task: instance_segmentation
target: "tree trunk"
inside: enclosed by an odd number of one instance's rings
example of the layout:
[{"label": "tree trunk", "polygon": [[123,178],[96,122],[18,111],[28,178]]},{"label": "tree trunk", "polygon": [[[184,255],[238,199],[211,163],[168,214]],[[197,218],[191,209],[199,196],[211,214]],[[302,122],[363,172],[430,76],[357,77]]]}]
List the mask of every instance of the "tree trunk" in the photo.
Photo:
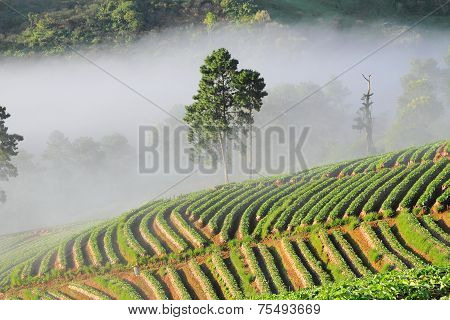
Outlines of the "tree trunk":
[{"label": "tree trunk", "polygon": [[250,145],[249,149],[250,155],[249,153],[250,163],[250,180],[252,179],[253,175],[253,148],[252,129],[252,125],[250,125]]},{"label": "tree trunk", "polygon": [[220,141],[222,158],[224,170],[224,176],[226,185],[227,184],[229,183],[228,172],[228,165],[226,147],[226,136],[224,133],[223,137],[221,133],[220,136]]},{"label": "tree trunk", "polygon": [[371,126],[366,128],[366,133],[367,149],[368,155],[373,155],[377,152],[376,151],[373,140],[372,134],[372,130]]}]

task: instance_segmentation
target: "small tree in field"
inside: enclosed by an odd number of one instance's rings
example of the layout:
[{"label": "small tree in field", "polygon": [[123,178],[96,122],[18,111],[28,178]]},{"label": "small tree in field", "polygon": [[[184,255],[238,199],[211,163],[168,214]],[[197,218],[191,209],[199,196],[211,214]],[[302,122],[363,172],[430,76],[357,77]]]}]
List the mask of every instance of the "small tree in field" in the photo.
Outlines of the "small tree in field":
[{"label": "small tree in field", "polygon": [[188,140],[193,146],[192,150],[194,154],[201,156],[206,155],[223,164],[225,180],[228,184],[228,177],[229,147],[233,145],[237,131],[247,133],[254,121],[254,112],[260,111],[262,104],[262,99],[268,94],[264,91],[266,84],[258,72],[246,69],[238,70],[238,61],[232,58],[229,52],[223,48],[212,52],[206,59],[200,70],[202,75],[197,94],[193,97],[194,103],[186,107],[186,113],[184,119],[189,126]]},{"label": "small tree in field", "polygon": [[357,117],[354,119],[355,121],[353,128],[360,131],[364,130],[366,135],[367,151],[369,155],[376,153],[376,149],[374,145],[373,138],[373,121],[371,107],[373,105],[372,98],[373,94],[371,86],[371,74],[367,78],[364,74],[363,77],[368,84],[368,90],[361,99],[363,102],[357,113]]},{"label": "small tree in field", "polygon": [[[8,127],[6,127],[6,120],[11,116],[7,112],[5,107],[0,106],[0,181],[8,181],[9,177],[13,177],[17,176],[17,170],[15,166],[11,163],[11,157],[18,155],[17,146],[18,142],[22,141],[23,137],[19,135],[13,134],[8,134]],[[4,191],[0,189],[0,203],[5,202],[6,200],[6,195]]]}]

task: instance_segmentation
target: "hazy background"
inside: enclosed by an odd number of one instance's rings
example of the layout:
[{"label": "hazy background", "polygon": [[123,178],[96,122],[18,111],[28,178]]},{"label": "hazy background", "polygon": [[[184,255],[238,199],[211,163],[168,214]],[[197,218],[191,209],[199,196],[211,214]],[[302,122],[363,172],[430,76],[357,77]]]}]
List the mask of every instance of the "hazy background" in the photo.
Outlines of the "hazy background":
[{"label": "hazy background", "polygon": [[[138,125],[158,125],[167,120],[167,115],[77,55],[60,57],[11,58],[0,60],[0,102],[12,115],[7,124],[12,132],[22,134],[26,140],[19,146],[23,151],[17,161],[20,176],[1,186],[8,194],[8,202],[0,207],[0,234],[87,219],[111,217],[154,197],[184,177],[175,175],[138,175],[137,153]],[[265,123],[321,85],[361,59],[406,28],[392,24],[374,24],[370,27],[337,30],[331,26],[286,26],[268,24],[254,27],[225,27],[211,33],[195,28],[177,29],[151,34],[127,49],[117,48],[103,51],[79,49],[84,55],[168,111],[182,118],[182,106],[190,103],[200,77],[199,68],[206,56],[214,49],[225,47],[240,61],[240,68],[257,69],[265,78],[269,95],[261,113],[257,118],[257,124]],[[395,147],[407,147],[416,141],[414,137],[403,145],[386,143],[386,133],[395,119],[398,98],[402,93],[400,78],[409,72],[411,59],[434,58],[442,70],[447,70],[443,61],[448,52],[450,32],[417,29],[406,34],[341,77],[338,84],[319,93],[278,121],[274,125],[312,126],[311,134],[305,146],[304,154],[309,166],[364,156],[364,136],[350,128],[362,94],[367,89],[360,73],[373,74],[375,133],[376,144],[381,152]],[[418,132],[417,143],[448,138],[448,86],[435,91],[445,109],[436,126],[424,137]],[[48,150],[48,137],[57,129],[65,136],[58,137],[75,146],[68,162],[42,157]],[[223,182],[220,170],[214,177],[194,175],[169,192],[165,196],[194,190]],[[94,150],[89,159],[79,157],[86,145]],[[93,137],[79,141],[78,137]],[[244,177],[234,176],[236,182]],[[122,151],[115,153],[116,146]]]}]

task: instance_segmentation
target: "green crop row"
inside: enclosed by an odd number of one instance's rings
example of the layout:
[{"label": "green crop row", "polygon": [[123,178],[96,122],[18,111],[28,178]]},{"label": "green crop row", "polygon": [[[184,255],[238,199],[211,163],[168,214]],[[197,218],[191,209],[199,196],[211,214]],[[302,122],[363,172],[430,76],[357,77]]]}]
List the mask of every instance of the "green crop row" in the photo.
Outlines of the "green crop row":
[{"label": "green crop row", "polygon": [[428,144],[429,145],[425,145],[418,148],[416,150],[412,155],[410,159],[410,163],[420,163],[424,154],[430,149],[430,145]]},{"label": "green crop row", "polygon": [[[239,218],[242,217],[242,213],[253,203],[268,193],[273,189],[273,185],[269,185],[264,187],[249,194],[233,207],[226,217],[221,228],[220,233],[220,237],[223,243],[227,241],[233,236],[233,231],[237,228],[234,228]],[[239,225],[237,229],[240,229]]]},{"label": "green crop row", "polygon": [[59,291],[53,290],[49,290],[48,293],[56,298],[56,299],[61,300],[73,300],[70,297],[63,293]]},{"label": "green crop row", "polygon": [[382,235],[386,240],[390,247],[407,260],[415,267],[424,267],[425,263],[419,258],[411,252],[404,247],[400,243],[392,232],[387,222],[381,220],[378,224],[380,231]]},{"label": "green crop row", "polygon": [[226,288],[226,292],[228,292],[228,296],[232,299],[243,299],[244,297],[242,293],[236,280],[232,274],[228,269],[225,263],[219,253],[213,252],[211,256],[211,260],[212,262],[213,268],[217,273],[219,282],[223,282],[224,287]]},{"label": "green crop row", "polygon": [[[213,214],[209,220],[208,225],[211,231],[215,234],[219,232],[221,225],[224,220],[226,216],[230,214],[232,210],[240,205],[252,195],[259,192],[263,188],[262,184],[257,186],[252,188],[253,187],[246,188],[241,191],[239,195],[238,195],[233,199],[228,199],[228,201],[219,201],[218,204],[221,203],[219,207],[220,209]],[[204,222],[206,220],[200,220]]]},{"label": "green crop row", "polygon": [[150,227],[150,220],[155,216],[157,208],[155,208],[154,212],[150,213],[147,213],[141,221],[139,227],[139,231],[142,237],[151,247],[154,252],[159,256],[163,255],[167,252],[163,246],[156,236],[151,232]]},{"label": "green crop row", "polygon": [[444,168],[449,161],[445,159],[440,161],[434,165],[428,170],[418,179],[407,193],[399,205],[400,209],[409,209],[413,207],[417,201],[419,197],[425,190],[428,185]]},{"label": "green crop row", "polygon": [[304,241],[298,240],[297,243],[301,253],[304,257],[306,261],[318,277],[322,285],[331,281],[331,278],[329,274],[325,271],[325,266],[324,268],[323,262],[316,258],[309,248],[308,247]]},{"label": "green crop row", "polygon": [[203,237],[196,229],[190,226],[178,212],[174,210],[171,214],[171,218],[174,225],[180,229],[182,229],[184,232],[185,237],[195,244],[196,247],[201,247],[201,248],[205,247],[208,243],[208,240]]},{"label": "green crop row", "polygon": [[376,165],[376,170],[379,170],[385,168],[389,168],[393,167],[396,163],[398,158],[402,155],[404,151],[400,151],[400,152],[389,153],[382,157],[379,161],[373,163],[377,164]]},{"label": "green crop row", "polygon": [[364,205],[371,195],[387,181],[398,174],[402,172],[403,167],[398,167],[394,169],[382,169],[386,170],[383,175],[376,179],[370,184],[362,190],[356,194],[356,196],[345,211],[348,216],[358,216],[361,212]]},{"label": "green crop row", "polygon": [[217,300],[219,299],[216,293],[210,280],[201,269],[200,265],[199,265],[195,259],[191,259],[188,265],[190,269],[198,283],[199,283],[201,288],[203,292],[206,296],[208,300]]},{"label": "green crop row", "polygon": [[297,225],[298,221],[300,220],[299,217],[302,217],[301,224],[310,225],[314,220],[318,212],[323,205],[329,200],[330,196],[335,190],[339,190],[343,186],[353,179],[350,177],[344,177],[327,185],[325,188],[320,191],[316,191],[304,205],[296,212],[294,216],[296,218],[292,220],[292,225]]},{"label": "green crop row", "polygon": [[416,203],[415,207],[426,208],[430,208],[434,203],[437,197],[442,191],[443,184],[450,178],[450,162],[447,162],[447,164],[443,170],[430,182]]},{"label": "green crop row", "polygon": [[[307,204],[314,195],[322,191],[339,180],[335,178],[321,178],[318,180],[312,181],[303,185],[299,186],[296,196],[295,194],[291,200],[292,204],[284,205],[279,209],[280,213],[275,212],[271,215],[271,219],[276,220],[274,227],[275,229],[280,231],[285,229],[287,227],[289,230],[293,227],[299,225],[303,216],[303,212],[299,212],[300,209]],[[264,227],[267,229],[272,225],[267,222]]]},{"label": "green crop row", "polygon": [[124,223],[123,227],[124,235],[126,239],[128,246],[133,250],[134,250],[137,255],[142,257],[143,256],[147,255],[147,251],[146,250],[139,242],[135,236],[133,232],[133,227],[137,224],[137,220],[142,217],[143,214],[147,214],[146,213],[145,211],[137,214],[131,217]]},{"label": "green crop row", "polygon": [[120,300],[142,300],[143,298],[130,284],[118,278],[110,276],[100,276],[102,277],[97,277],[93,279],[97,284],[109,291],[114,295]]},{"label": "green crop row", "polygon": [[332,209],[329,216],[332,219],[341,217],[345,212],[346,209],[356,197],[371,184],[381,178],[390,169],[385,169],[375,174],[376,173],[372,173],[364,174],[365,178],[363,178],[361,182],[347,194],[341,194],[336,196],[344,196],[338,201],[338,199],[331,201],[337,203]]},{"label": "green crop row", "polygon": [[158,300],[168,300],[166,293],[161,284],[151,272],[145,270],[141,272],[141,273],[144,280],[150,288],[151,288],[155,295]]},{"label": "green crop row", "polygon": [[426,255],[429,260],[435,265],[444,266],[448,266],[450,262],[450,251],[448,247],[434,238],[429,231],[422,227],[416,217],[411,213],[405,210],[398,215],[396,220],[398,229],[402,237],[408,245],[423,255]]},{"label": "green crop row", "polygon": [[[448,299],[450,288],[449,276],[450,270],[449,266],[443,267],[429,266],[422,269],[415,269],[405,270],[400,272],[395,270],[390,272],[382,273],[362,278],[357,278],[342,282],[329,284],[325,286],[315,287],[308,290],[302,290],[281,295],[274,295],[257,297],[260,299],[287,300],[431,300]],[[365,312],[372,312],[368,310]]]},{"label": "green crop row", "polygon": [[[254,201],[248,206],[242,215],[240,220],[238,232],[240,239],[250,235],[250,221],[255,218],[257,211],[260,207],[266,200],[280,192],[281,191],[276,187],[270,191]],[[280,188],[285,188],[288,186],[286,185]]]},{"label": "green crop row", "polygon": [[79,283],[73,283],[68,286],[69,289],[80,293],[84,295],[85,295],[91,299],[96,300],[112,300],[109,296],[102,292],[92,287]]},{"label": "green crop row", "polygon": [[95,229],[94,230],[90,235],[88,241],[88,246],[90,247],[92,255],[93,260],[93,264],[96,266],[100,266],[104,264],[104,259],[99,247],[98,239],[100,235],[100,233],[104,231],[104,227],[100,227]]},{"label": "green crop row", "polygon": [[204,211],[203,211],[199,217],[198,222],[200,225],[204,226],[208,223],[210,219],[223,209],[239,195],[244,192],[249,190],[249,187],[243,187],[227,194],[222,197]]},{"label": "green crop row", "polygon": [[32,271],[33,261],[35,260],[31,259],[23,263],[23,266],[21,272],[21,279],[25,279],[31,276],[32,276]]},{"label": "green crop row", "polygon": [[298,278],[301,279],[303,286],[307,288],[314,286],[314,282],[312,276],[303,264],[295,252],[291,243],[285,238],[281,240],[281,247],[285,254],[288,260],[289,265],[292,266],[293,269]]},{"label": "green crop row", "polygon": [[319,232],[319,237],[321,241],[325,251],[329,255],[330,267],[336,280],[348,279],[354,277],[354,274],[341,254],[335,246],[330,239],[328,233],[322,228]]},{"label": "green crop row", "polygon": [[[207,202],[210,201],[215,198],[218,197],[223,190],[221,189],[215,189],[217,190],[210,191],[206,194],[204,196],[200,197],[189,205],[186,209],[185,211],[185,215],[188,216],[192,214],[197,211],[197,210]],[[179,211],[181,209],[177,208],[175,208]]]},{"label": "green crop row", "polygon": [[414,148],[409,148],[403,151],[399,156],[396,161],[396,164],[399,165],[408,165],[409,162],[412,156],[415,152],[418,149],[413,147]]},{"label": "green crop row", "polygon": [[433,160],[436,154],[439,147],[442,146],[443,142],[439,142],[431,145],[430,146],[423,155],[421,159],[423,161],[429,161]]},{"label": "green crop row", "polygon": [[437,210],[443,212],[441,211],[448,210],[450,203],[450,180],[449,180],[444,184],[443,188],[445,188],[443,193],[436,199],[436,206]]},{"label": "green crop row", "polygon": [[[296,201],[300,201],[299,198],[304,191],[304,187],[308,186],[308,182],[300,181],[295,184],[290,186],[279,193],[278,196],[283,193],[282,197],[273,196],[272,199],[268,198],[258,210],[256,219],[258,222],[253,232],[253,236],[260,236],[264,237],[275,218],[279,217],[283,220],[289,220],[296,205]],[[321,182],[311,182],[312,186]],[[289,189],[291,193],[285,194]]]},{"label": "green crop row", "polygon": [[398,206],[408,191],[418,178],[422,176],[433,164],[432,162],[427,162],[423,164],[417,164],[411,167],[414,169],[399,183],[393,189],[386,198],[382,204],[380,210],[387,216],[389,216],[396,211]]},{"label": "green crop row", "polygon": [[374,246],[375,250],[380,253],[384,256],[392,263],[392,267],[402,270],[407,268],[407,266],[395,255],[389,251],[378,237],[372,228],[367,222],[363,222],[360,227],[361,231],[365,234],[369,243]]},{"label": "green crop row", "polygon": [[165,215],[169,213],[174,205],[173,202],[169,202],[161,207],[156,215],[155,224],[159,228],[161,233],[163,233],[165,237],[167,237],[176,248],[180,252],[184,251],[190,247],[183,238],[179,235],[170,227],[165,218]]},{"label": "green crop row", "polygon": [[56,251],[54,250],[50,250],[44,255],[41,261],[39,268],[38,275],[42,275],[48,272],[52,267],[50,264],[52,256],[54,255]]},{"label": "green crop row", "polygon": [[432,216],[428,215],[424,215],[423,217],[422,215],[422,220],[426,227],[439,237],[439,238],[443,240],[448,244],[446,245],[450,245],[450,235],[441,228],[439,226],[433,219]]},{"label": "green crop row", "polygon": [[341,201],[343,199],[354,189],[372,177],[376,173],[372,172],[365,174],[358,174],[354,176],[351,179],[348,184],[345,185],[340,188],[331,191],[329,197],[327,195],[327,200],[323,202],[320,208],[313,208],[313,210],[319,209],[316,215],[314,220],[317,222],[321,222],[327,219],[332,211]]},{"label": "green crop row", "polygon": [[365,173],[368,166],[382,157],[383,156],[379,155],[374,157],[369,157],[362,160],[353,170],[350,174],[354,175],[356,174]]},{"label": "green crop row", "polygon": [[361,276],[366,276],[372,274],[372,273],[369,268],[366,267],[363,262],[353,249],[346,239],[344,237],[341,231],[339,230],[335,230],[334,232],[333,230],[333,235],[337,242],[350,260]]},{"label": "green crop row", "polygon": [[246,243],[241,246],[241,250],[246,260],[249,267],[253,274],[254,274],[256,283],[259,289],[261,294],[264,294],[271,293],[270,287],[268,282],[264,275],[254,254],[252,247],[247,243]]},{"label": "green crop row", "polygon": [[104,248],[106,255],[108,259],[111,264],[116,264],[120,263],[120,259],[114,248],[113,243],[113,234],[116,233],[117,224],[111,224],[106,230],[104,237]]},{"label": "green crop row", "polygon": [[171,281],[180,300],[190,300],[192,299],[190,295],[177,272],[174,267],[170,266],[167,266],[166,269],[167,274]]},{"label": "green crop row", "polygon": [[277,293],[280,293],[287,292],[287,288],[280,275],[280,272],[277,267],[275,263],[274,258],[270,252],[265,245],[262,244],[258,244],[258,249],[261,255],[264,260],[264,264],[266,267],[269,273],[273,283],[276,289]]},{"label": "green crop row", "polygon": [[208,210],[212,207],[219,201],[220,201],[226,197],[237,193],[240,191],[240,187],[234,186],[232,187],[219,189],[221,190],[217,193],[218,194],[214,193],[215,196],[209,196],[207,197],[208,201],[205,202],[199,207],[194,211],[190,211],[189,207],[187,211],[192,217],[194,217],[195,219],[199,219],[204,216],[209,214],[211,212],[205,213]]},{"label": "green crop row", "polygon": [[365,168],[364,166],[368,166],[366,165],[370,162],[368,158],[364,158],[356,161],[346,167],[342,169],[339,175],[340,177],[352,175],[358,168],[359,172],[363,172]]},{"label": "green crop row", "polygon": [[275,194],[264,202],[258,210],[256,214],[256,221],[261,221],[266,215],[269,211],[269,210],[273,210],[274,203],[278,201],[284,201],[284,197],[285,197],[296,191],[297,187],[302,184],[296,183],[292,185],[288,185],[279,187],[279,192]]},{"label": "green crop row", "polygon": [[359,163],[359,160],[355,160],[351,161],[345,161],[340,163],[334,164],[328,169],[326,173],[323,174],[324,179],[325,178],[332,177],[338,177],[341,172],[345,170],[350,170],[347,168],[351,167],[357,163]]},{"label": "green crop row", "polygon": [[388,180],[375,190],[370,197],[365,203],[362,209],[364,213],[378,212],[384,200],[395,187],[397,185],[403,180],[406,175],[412,171],[413,167],[408,167],[400,166],[405,169],[400,171],[390,179]]},{"label": "green crop row", "polygon": [[75,264],[75,268],[78,269],[85,265],[86,261],[82,250],[82,246],[86,243],[88,235],[86,234],[82,234],[76,238],[73,244],[72,252],[73,258],[73,260]]}]

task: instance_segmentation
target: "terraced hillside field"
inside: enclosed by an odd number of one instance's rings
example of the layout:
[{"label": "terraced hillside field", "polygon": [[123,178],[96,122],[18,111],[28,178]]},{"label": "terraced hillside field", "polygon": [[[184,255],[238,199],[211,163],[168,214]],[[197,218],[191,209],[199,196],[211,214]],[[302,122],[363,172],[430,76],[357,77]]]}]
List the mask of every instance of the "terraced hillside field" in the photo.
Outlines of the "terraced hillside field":
[{"label": "terraced hillside field", "polygon": [[[238,299],[280,294],[321,286],[325,288],[335,282],[352,281],[356,278],[370,277],[392,270],[403,272],[434,266],[447,275],[446,285],[441,286],[442,296],[450,294],[449,273],[450,269],[449,198],[450,166],[449,141],[442,141],[437,143],[367,158],[314,168],[295,175],[270,178],[226,185],[169,199],[151,201],[112,220],[45,231],[41,234],[34,232],[0,236],[0,298],[19,299]],[[138,276],[133,271],[134,265],[141,267]]]}]

